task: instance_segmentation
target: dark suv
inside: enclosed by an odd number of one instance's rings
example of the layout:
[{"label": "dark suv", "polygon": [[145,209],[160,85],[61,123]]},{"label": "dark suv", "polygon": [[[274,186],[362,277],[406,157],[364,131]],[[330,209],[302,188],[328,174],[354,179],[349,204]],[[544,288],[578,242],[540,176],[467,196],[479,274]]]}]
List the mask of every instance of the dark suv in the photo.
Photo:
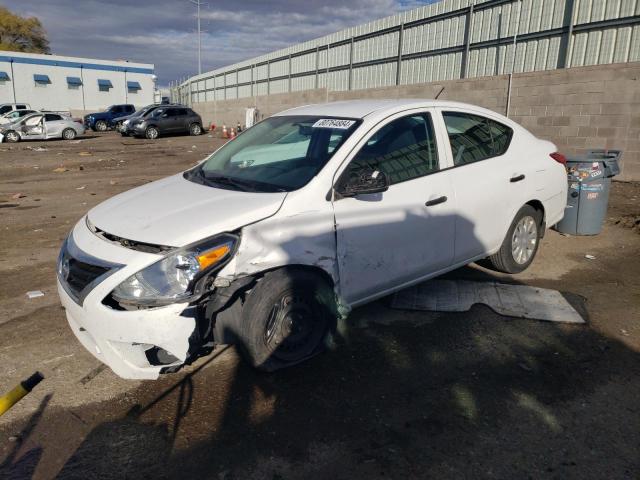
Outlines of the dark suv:
[{"label": "dark suv", "polygon": [[90,128],[94,131],[104,131],[114,126],[113,121],[116,118],[131,114],[135,112],[135,107],[130,104],[123,104],[119,105],[112,105],[103,112],[94,113],[84,116],[84,124],[86,128]]},{"label": "dark suv", "polygon": [[135,136],[144,137],[150,139],[154,139],[163,134],[188,133],[191,135],[200,135],[202,132],[202,121],[200,116],[188,107],[181,105],[173,105],[170,104],[157,107],[142,117],[137,117],[130,119],[127,131]]}]

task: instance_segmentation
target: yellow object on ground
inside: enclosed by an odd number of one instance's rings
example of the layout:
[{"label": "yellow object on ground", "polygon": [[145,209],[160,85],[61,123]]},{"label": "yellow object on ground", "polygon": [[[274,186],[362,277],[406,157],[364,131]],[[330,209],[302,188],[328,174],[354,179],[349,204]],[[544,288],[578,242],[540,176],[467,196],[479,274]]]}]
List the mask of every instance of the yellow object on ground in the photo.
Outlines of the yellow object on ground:
[{"label": "yellow object on ground", "polygon": [[44,379],[43,375],[39,372],[37,372],[19,384],[9,392],[3,396],[0,396],[0,416],[1,416],[14,406],[19,401],[25,396],[38,384]]}]

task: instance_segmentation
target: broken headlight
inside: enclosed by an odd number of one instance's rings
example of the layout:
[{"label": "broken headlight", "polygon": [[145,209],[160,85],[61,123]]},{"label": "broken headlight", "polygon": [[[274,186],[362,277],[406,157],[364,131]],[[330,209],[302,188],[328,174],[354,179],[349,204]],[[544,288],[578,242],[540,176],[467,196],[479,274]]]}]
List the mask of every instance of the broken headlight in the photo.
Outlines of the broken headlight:
[{"label": "broken headlight", "polygon": [[188,301],[201,294],[206,278],[229,260],[235,251],[238,241],[238,237],[231,234],[222,234],[204,241],[175,251],[158,261],[132,275],[115,288],[112,293],[113,299],[120,303],[138,306],[159,306]]}]

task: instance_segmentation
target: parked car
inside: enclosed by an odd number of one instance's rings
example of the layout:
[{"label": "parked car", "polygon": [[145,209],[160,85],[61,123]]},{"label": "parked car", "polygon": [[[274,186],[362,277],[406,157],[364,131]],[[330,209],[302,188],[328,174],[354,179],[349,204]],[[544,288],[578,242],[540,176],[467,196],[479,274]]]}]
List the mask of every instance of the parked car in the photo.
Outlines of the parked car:
[{"label": "parked car", "polygon": [[131,119],[138,117],[143,117],[159,106],[159,104],[152,104],[142,108],[131,114],[121,117],[116,118],[113,120],[114,128],[124,136],[129,136],[128,126]]},{"label": "parked car", "polygon": [[35,110],[27,109],[16,110],[10,111],[0,116],[0,125],[3,125],[11,123],[18,119],[23,117],[29,114],[37,112]]},{"label": "parked car", "polygon": [[105,131],[114,126],[113,119],[132,114],[135,112],[135,107],[130,104],[122,104],[120,105],[113,105],[106,109],[106,111],[85,115],[84,120],[84,124],[86,128],[90,128],[94,131]]},{"label": "parked car", "polygon": [[61,138],[67,140],[73,140],[77,136],[85,133],[85,128],[81,123],[77,122],[70,118],[56,113],[50,113],[36,112],[19,119],[12,123],[0,126],[0,141],[13,142],[17,142],[23,140],[45,140],[55,138]]},{"label": "parked car", "polygon": [[[86,349],[124,378],[156,378],[210,351],[213,343],[235,343],[252,366],[270,371],[303,361],[322,350],[326,335],[334,328],[337,314],[488,256],[493,268],[508,273],[521,272],[532,263],[545,230],[563,217],[567,193],[565,160],[552,143],[539,139],[508,118],[483,108],[454,102],[427,100],[349,101],[299,107],[263,120],[217,150],[194,168],[120,194],[94,208],[77,223],[62,246],[58,262],[58,291],[71,328]],[[307,144],[307,150],[281,160],[271,146],[290,136]],[[232,161],[250,150],[261,162]]]},{"label": "parked car", "polygon": [[154,139],[161,135],[167,134],[188,133],[191,135],[200,135],[202,132],[202,121],[200,116],[191,109],[182,105],[161,105],[143,116],[134,118],[130,120],[126,132],[137,137],[145,137],[149,139]]},{"label": "parked car", "polygon": [[29,104],[25,103],[2,103],[4,104],[0,104],[0,115],[3,115],[9,112],[17,110],[24,110],[29,109],[31,108]]}]

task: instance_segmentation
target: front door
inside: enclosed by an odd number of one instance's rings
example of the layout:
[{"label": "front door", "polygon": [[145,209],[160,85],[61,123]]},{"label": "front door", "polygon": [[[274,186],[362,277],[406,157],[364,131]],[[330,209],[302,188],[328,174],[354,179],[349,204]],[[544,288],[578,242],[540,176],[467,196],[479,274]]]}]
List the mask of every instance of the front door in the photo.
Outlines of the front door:
[{"label": "front door", "polygon": [[35,115],[25,119],[22,123],[20,129],[22,134],[22,138],[26,140],[32,139],[30,140],[46,139],[46,129],[43,115]]},{"label": "front door", "polygon": [[336,185],[365,168],[383,171],[391,182],[387,192],[334,199],[334,211],[337,235],[337,246],[341,295],[351,305],[361,303],[450,266],[453,260],[454,248],[455,203],[448,171],[439,171],[444,167],[440,161],[441,155],[434,131],[431,112],[421,111],[414,113],[397,115],[379,125],[362,143],[358,152],[352,157]]}]

